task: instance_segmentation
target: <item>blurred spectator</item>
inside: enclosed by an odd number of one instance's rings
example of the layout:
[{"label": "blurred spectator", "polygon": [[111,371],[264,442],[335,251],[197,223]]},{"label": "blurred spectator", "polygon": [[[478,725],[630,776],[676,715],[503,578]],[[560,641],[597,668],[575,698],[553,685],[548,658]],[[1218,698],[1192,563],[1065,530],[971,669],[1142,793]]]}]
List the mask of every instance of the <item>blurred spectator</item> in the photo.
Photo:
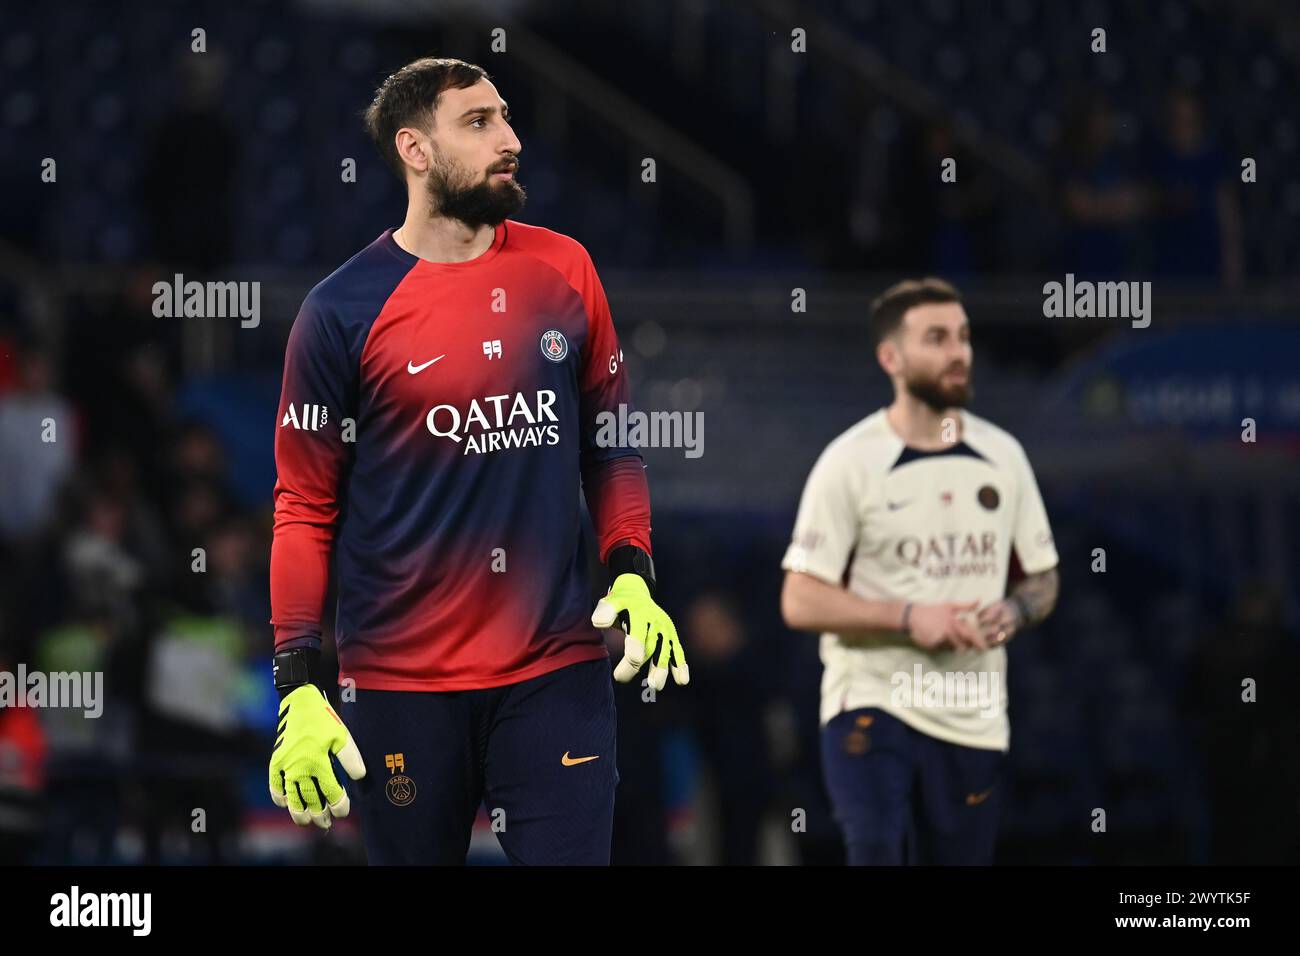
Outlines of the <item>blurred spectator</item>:
[{"label": "blurred spectator", "polygon": [[183,426],[166,448],[165,479],[168,527],[176,548],[174,570],[188,574],[193,548],[204,546],[209,536],[217,532],[237,511],[228,486],[226,454],[214,432],[204,424],[191,422]]},{"label": "blurred spectator", "polygon": [[206,504],[191,507],[203,514],[192,526],[205,551],[200,558],[177,550],[177,567],[149,642],[143,673],[139,787],[132,792],[132,809],[143,831],[146,862],[162,862],[195,832],[200,844],[189,847],[187,859],[232,863],[241,815],[240,776],[253,764],[260,766],[275,720],[275,696],[267,678],[266,645],[260,638],[270,611],[265,605],[265,566],[254,559],[254,540],[245,521],[211,502],[207,482],[193,483],[181,501],[202,499]]},{"label": "blurred spectator", "polygon": [[95,491],[87,504],[85,521],[68,535],[64,550],[64,558],[72,599],[76,605],[89,608],[110,616],[124,627],[137,626],[138,593],[145,583],[145,567],[126,546],[127,512],[121,501],[102,491]]},{"label": "blurred spectator", "polygon": [[121,671],[121,658],[128,636],[113,618],[129,598],[115,589],[132,585],[117,578],[103,563],[104,552],[99,552],[75,570],[88,578],[76,583],[76,599],[68,605],[65,619],[37,637],[34,661],[39,671],[102,675],[102,716],[90,719],[82,709],[46,707],[38,714],[49,743],[49,786],[45,801],[48,823],[41,862],[87,865],[113,863],[120,820],[120,786],[129,748],[130,704],[122,700],[115,678]]},{"label": "blurred spectator", "polygon": [[227,468],[225,451],[215,433],[204,424],[192,422],[185,425],[177,435],[171,446],[170,465],[170,481],[174,483],[221,483],[225,481]]},{"label": "blurred spectator", "polygon": [[1208,135],[1201,101],[1190,91],[1176,90],[1168,96],[1163,138],[1153,151],[1149,172],[1154,200],[1154,261],[1158,274],[1193,279],[1220,278],[1225,285],[1236,288],[1241,282],[1244,267],[1240,208],[1228,177],[1230,170],[1227,154]]},{"label": "blurred spectator", "polygon": [[260,540],[247,520],[236,517],[216,528],[208,539],[207,550],[208,598],[214,611],[238,622],[256,640],[256,650],[265,655],[269,633],[270,608],[267,581],[268,570],[265,558],[269,546]]},{"label": "blurred spectator", "polygon": [[1103,99],[1092,98],[1076,111],[1063,140],[1064,151],[1059,166],[1063,205],[1067,223],[1064,253],[1066,270],[1081,276],[1118,278],[1134,264],[1136,253],[1133,241],[1133,228],[1144,212],[1145,197],[1126,150],[1117,142],[1114,114]]},{"label": "blurred spectator", "polygon": [[52,357],[39,346],[28,346],[21,351],[18,389],[0,397],[0,445],[5,451],[0,460],[0,537],[19,542],[33,538],[45,529],[54,518],[59,493],[75,462],[77,434],[74,410],[56,389],[55,369]]},{"label": "blurred spectator", "polygon": [[94,462],[91,469],[99,484],[100,494],[115,503],[121,511],[123,540],[152,587],[157,586],[166,576],[171,563],[166,532],[150,489],[145,486],[139,459],[123,447],[109,446]]},{"label": "blurred spectator", "polygon": [[190,555],[194,547],[200,546],[209,535],[215,533],[228,514],[229,503],[221,485],[213,481],[195,480],[185,484],[179,488],[173,502],[170,521],[179,554]]},{"label": "blurred spectator", "polygon": [[[144,715],[140,727],[141,785],[134,795],[134,808],[145,838],[145,863],[163,863],[164,841],[171,835],[199,833],[210,863],[231,862],[234,848],[230,842],[239,825],[239,765],[248,745],[241,733],[239,691],[246,640],[237,623],[219,615],[203,614],[179,608],[165,617],[150,644],[145,677]],[[195,832],[192,825],[201,818],[203,827]]]}]

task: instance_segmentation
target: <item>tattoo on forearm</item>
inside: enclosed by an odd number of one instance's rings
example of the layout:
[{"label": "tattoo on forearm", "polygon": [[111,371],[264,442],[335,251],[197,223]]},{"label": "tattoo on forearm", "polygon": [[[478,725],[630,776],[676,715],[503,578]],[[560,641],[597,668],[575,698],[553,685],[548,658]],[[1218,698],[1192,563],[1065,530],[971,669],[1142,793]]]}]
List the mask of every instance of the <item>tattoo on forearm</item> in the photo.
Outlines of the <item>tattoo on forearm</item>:
[{"label": "tattoo on forearm", "polygon": [[1030,575],[1018,583],[1013,590],[1010,597],[1019,608],[1022,614],[1021,627],[1028,627],[1041,621],[1049,615],[1055,606],[1059,589],[1059,575],[1056,567],[1046,571]]}]

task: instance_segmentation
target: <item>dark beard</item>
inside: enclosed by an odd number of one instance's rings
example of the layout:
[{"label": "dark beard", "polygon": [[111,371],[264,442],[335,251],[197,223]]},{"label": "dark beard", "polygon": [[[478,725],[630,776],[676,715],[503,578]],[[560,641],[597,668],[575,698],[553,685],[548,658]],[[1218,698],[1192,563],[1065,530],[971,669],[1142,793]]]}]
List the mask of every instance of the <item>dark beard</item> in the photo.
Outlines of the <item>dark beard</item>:
[{"label": "dark beard", "polygon": [[913,380],[903,382],[909,394],[926,405],[933,411],[938,413],[950,408],[964,408],[970,401],[973,395],[973,389],[969,379],[966,384],[946,388],[939,384],[938,380]]},{"label": "dark beard", "polygon": [[523,208],[527,194],[516,178],[503,182],[486,180],[467,187],[452,184],[448,169],[440,163],[432,167],[427,185],[432,213],[461,221],[472,228],[482,225],[496,226]]}]

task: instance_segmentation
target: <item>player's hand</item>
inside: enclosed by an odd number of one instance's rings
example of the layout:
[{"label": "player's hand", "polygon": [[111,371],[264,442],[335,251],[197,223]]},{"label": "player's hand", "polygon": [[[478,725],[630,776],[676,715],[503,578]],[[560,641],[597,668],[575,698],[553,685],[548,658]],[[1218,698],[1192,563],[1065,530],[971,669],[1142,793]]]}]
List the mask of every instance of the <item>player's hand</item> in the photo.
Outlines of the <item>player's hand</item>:
[{"label": "player's hand", "polygon": [[348,795],[335,776],[330,757],[334,754],[353,781],[363,778],[366,772],[360,752],[348,731],[319,688],[312,684],[304,684],[289,692],[280,703],[278,732],[270,763],[270,791],[273,802],[280,807],[287,807],[294,822],[302,826],[312,823],[323,829],[330,829],[333,819],[347,817],[350,807]]},{"label": "player's hand", "polygon": [[989,605],[980,610],[976,620],[987,646],[995,647],[1006,643],[1016,632],[1022,623],[1019,605],[1015,602],[1008,600],[1002,600]]},{"label": "player's hand", "polygon": [[918,647],[930,651],[951,649],[982,648],[982,639],[971,615],[978,606],[978,600],[963,604],[950,602],[946,603],[913,606],[909,619],[909,636]]},{"label": "player's hand", "polygon": [[594,626],[601,628],[611,627],[620,619],[626,633],[623,657],[613,672],[615,680],[625,683],[633,679],[658,645],[659,651],[648,673],[648,684],[657,691],[664,689],[670,668],[676,684],[683,685],[689,684],[689,669],[674,624],[668,616],[654,601],[645,580],[633,572],[618,575],[606,596],[598,602],[591,619]]}]

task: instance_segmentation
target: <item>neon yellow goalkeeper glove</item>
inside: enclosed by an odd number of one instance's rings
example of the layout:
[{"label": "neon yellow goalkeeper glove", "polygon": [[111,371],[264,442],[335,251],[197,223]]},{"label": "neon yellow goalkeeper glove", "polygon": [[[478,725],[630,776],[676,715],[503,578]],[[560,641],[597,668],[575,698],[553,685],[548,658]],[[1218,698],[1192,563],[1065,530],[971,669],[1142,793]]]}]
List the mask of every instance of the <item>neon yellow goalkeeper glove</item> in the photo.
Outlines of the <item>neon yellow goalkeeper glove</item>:
[{"label": "neon yellow goalkeeper glove", "polygon": [[624,656],[614,670],[614,680],[625,683],[631,681],[654,652],[656,643],[660,649],[648,673],[648,684],[657,691],[664,689],[670,667],[676,684],[684,686],[689,683],[689,668],[673,622],[655,602],[645,581],[639,574],[623,573],[616,577],[606,596],[599,601],[591,618],[593,625],[600,628],[612,627],[623,616],[622,626],[626,632]]},{"label": "neon yellow goalkeeper glove", "polygon": [[350,807],[348,795],[336,778],[330,759],[332,753],[352,780],[365,777],[365,766],[355,742],[319,687],[305,683],[286,694],[280,703],[278,732],[270,763],[270,790],[272,799],[278,807],[287,807],[294,822],[302,826],[312,823],[323,829],[330,829],[333,819],[347,817]]}]

